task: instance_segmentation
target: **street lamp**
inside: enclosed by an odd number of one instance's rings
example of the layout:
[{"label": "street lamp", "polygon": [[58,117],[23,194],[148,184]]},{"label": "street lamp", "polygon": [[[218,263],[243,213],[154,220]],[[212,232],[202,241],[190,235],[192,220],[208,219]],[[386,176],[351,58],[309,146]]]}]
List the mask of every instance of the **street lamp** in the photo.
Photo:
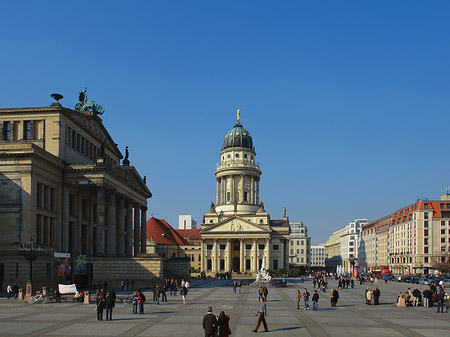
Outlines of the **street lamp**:
[{"label": "street lamp", "polygon": [[18,247],[19,253],[21,255],[25,257],[26,261],[29,261],[30,265],[29,272],[29,279],[31,283],[32,281],[32,263],[41,255],[43,251],[43,247],[41,245],[37,245],[34,241],[32,237],[30,237],[27,243],[22,244],[21,242]]}]

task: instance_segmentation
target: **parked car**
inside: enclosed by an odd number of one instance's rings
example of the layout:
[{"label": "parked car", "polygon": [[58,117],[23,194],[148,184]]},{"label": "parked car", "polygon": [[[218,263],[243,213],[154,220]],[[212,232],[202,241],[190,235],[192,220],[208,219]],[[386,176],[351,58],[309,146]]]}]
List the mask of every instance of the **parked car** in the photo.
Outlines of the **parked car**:
[{"label": "parked car", "polygon": [[427,278],[423,278],[419,280],[419,284],[430,285],[431,281],[431,280]]}]

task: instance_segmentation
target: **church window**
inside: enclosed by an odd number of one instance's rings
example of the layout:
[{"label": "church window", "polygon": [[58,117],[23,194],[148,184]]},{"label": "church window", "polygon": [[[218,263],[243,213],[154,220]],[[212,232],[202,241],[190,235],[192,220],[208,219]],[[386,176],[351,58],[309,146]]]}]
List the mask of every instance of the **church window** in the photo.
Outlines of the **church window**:
[{"label": "church window", "polygon": [[278,261],[279,260],[275,259],[273,261],[273,270],[277,270],[278,268]]},{"label": "church window", "polygon": [[212,250],[213,249],[213,245],[212,244],[208,244],[207,246],[207,250]]},{"label": "church window", "polygon": [[220,250],[225,250],[226,249],[226,245],[224,244],[220,244]]},{"label": "church window", "polygon": [[230,153],[229,155],[228,153],[227,158],[230,159],[231,157]]},{"label": "church window", "polygon": [[237,153],[235,154],[236,158],[239,158],[239,154]]},{"label": "church window", "polygon": [[263,219],[260,219],[260,224],[264,223],[263,222]]},{"label": "church window", "polygon": [[248,159],[246,158],[248,157],[247,154],[244,154],[244,158]]},{"label": "church window", "polygon": [[212,270],[212,261],[213,260],[209,259],[207,261],[207,270]]},{"label": "church window", "polygon": [[238,245],[234,245],[233,248],[234,251],[239,251],[240,250],[240,246]]},{"label": "church window", "polygon": [[273,248],[273,250],[279,250],[279,245],[275,245],[274,243]]},{"label": "church window", "polygon": [[246,250],[251,250],[252,246],[251,244],[246,244],[245,247]]},{"label": "church window", "polygon": [[227,200],[229,203],[230,199],[230,192],[227,192]]},{"label": "church window", "polygon": [[258,246],[260,250],[264,250],[265,248],[265,244],[259,244]]},{"label": "church window", "polygon": [[245,264],[245,269],[248,270],[252,269],[251,268],[251,261],[250,259],[246,259],[245,262],[246,266]]},{"label": "church window", "polygon": [[220,270],[224,270],[225,268],[225,260],[224,259],[220,259]]},{"label": "church window", "polygon": [[213,220],[210,220],[211,225],[213,222]]}]

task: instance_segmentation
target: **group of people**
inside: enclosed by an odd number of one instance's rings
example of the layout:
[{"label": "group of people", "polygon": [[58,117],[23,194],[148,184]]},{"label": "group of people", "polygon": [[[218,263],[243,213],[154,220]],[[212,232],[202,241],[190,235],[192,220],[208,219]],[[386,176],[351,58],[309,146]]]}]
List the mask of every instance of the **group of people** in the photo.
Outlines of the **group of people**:
[{"label": "group of people", "polygon": [[258,290],[259,298],[263,298],[265,302],[266,300],[267,302],[268,291],[267,287],[262,285],[261,284]]},{"label": "group of people", "polygon": [[367,306],[372,304],[372,299],[374,305],[378,305],[379,304],[379,300],[381,293],[377,286],[375,287],[373,291],[369,288],[368,287],[365,291],[365,298]]},{"label": "group of people", "polygon": [[421,291],[416,288],[411,291],[410,287],[404,292],[399,292],[397,299],[397,306],[404,308],[408,306],[419,306],[423,303],[423,307],[432,307],[436,301],[437,305],[437,313],[443,313],[444,305],[446,308],[446,312],[449,313],[450,303],[450,295],[445,289],[442,285],[437,285],[433,282],[430,287],[421,292]]},{"label": "group of people", "polygon": [[202,324],[205,332],[205,337],[217,337],[215,336],[223,337],[227,337],[231,334],[231,330],[229,326],[230,317],[222,310],[217,318],[212,312],[213,310],[210,305],[206,314],[204,315]]},{"label": "group of people", "polygon": [[[303,297],[304,303],[304,310],[310,310],[309,301],[310,294],[307,289],[306,287],[303,292],[302,294],[299,289],[298,291],[297,289],[296,298],[297,306],[297,310],[301,309],[300,308],[300,302]],[[316,289],[313,291],[312,300],[312,306],[313,306],[312,310],[317,310],[318,308],[319,295]]]},{"label": "group of people", "polygon": [[113,289],[112,291],[106,294],[105,293],[104,291],[98,292],[97,297],[96,306],[97,320],[103,320],[103,312],[105,309],[106,313],[106,320],[112,320],[112,312],[114,307],[115,307],[116,298],[116,294]]},{"label": "group of people", "polygon": [[348,289],[350,285],[353,290],[354,286],[354,279],[347,276],[347,277],[340,276],[338,279],[338,288],[345,289],[343,288],[347,288]]},{"label": "group of people", "polygon": [[236,294],[236,293],[238,289],[238,293],[241,294],[241,291],[242,283],[239,279],[239,281],[234,280],[232,284],[232,286],[234,294]]},{"label": "group of people", "polygon": [[145,295],[140,290],[133,292],[132,303],[132,310],[133,314],[137,314],[139,310],[139,314],[144,314],[144,304],[146,300],[146,299]]},{"label": "group of people", "polygon": [[[323,292],[327,292],[326,291],[328,287],[328,281],[326,275],[323,273],[316,273],[313,278],[313,288],[316,288],[316,284],[318,289],[322,289]],[[303,283],[304,281],[300,282]]]},{"label": "group of people", "polygon": [[131,286],[131,290],[134,291],[135,284],[135,280],[134,279],[130,281],[127,279],[121,281],[121,288],[122,292],[127,291],[129,291],[130,286]]}]

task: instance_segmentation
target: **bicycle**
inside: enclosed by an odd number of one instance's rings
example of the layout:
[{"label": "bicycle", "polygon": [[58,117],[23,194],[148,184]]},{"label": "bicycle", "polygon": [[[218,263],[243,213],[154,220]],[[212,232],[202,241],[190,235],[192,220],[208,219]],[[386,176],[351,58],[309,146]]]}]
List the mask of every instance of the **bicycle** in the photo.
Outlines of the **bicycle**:
[{"label": "bicycle", "polygon": [[44,296],[41,294],[33,296],[31,296],[29,297],[28,302],[29,304],[40,303],[47,303],[49,299],[47,296]]}]

